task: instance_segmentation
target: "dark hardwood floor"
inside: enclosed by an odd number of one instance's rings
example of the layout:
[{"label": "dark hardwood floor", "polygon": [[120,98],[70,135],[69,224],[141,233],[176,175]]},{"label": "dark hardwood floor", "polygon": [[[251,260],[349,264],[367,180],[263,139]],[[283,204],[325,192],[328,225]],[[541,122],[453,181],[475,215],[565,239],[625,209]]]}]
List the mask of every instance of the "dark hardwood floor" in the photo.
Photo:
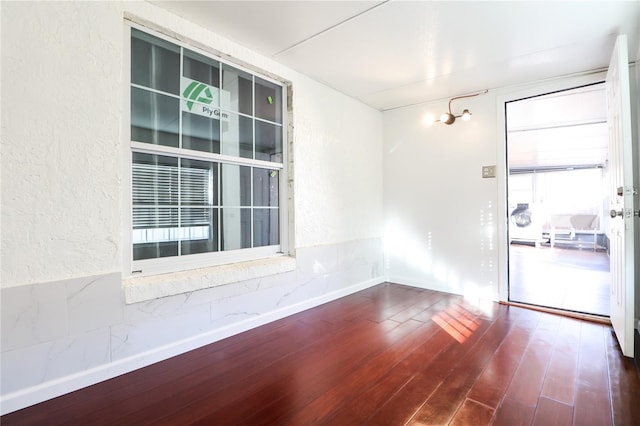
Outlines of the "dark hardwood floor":
[{"label": "dark hardwood floor", "polygon": [[2,425],[26,424],[129,425],[228,425],[258,425],[267,424],[300,425],[414,424],[429,425],[640,425],[640,383],[632,361],[622,356],[609,326],[493,303],[476,306],[459,296],[391,284],[383,284],[358,293],[90,387],[1,417]]}]

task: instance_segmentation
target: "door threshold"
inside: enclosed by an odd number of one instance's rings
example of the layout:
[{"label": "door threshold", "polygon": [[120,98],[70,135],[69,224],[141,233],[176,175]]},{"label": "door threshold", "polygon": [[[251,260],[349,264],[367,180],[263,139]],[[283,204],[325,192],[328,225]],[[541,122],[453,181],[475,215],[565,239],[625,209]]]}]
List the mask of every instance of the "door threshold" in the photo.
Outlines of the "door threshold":
[{"label": "door threshold", "polygon": [[576,312],[553,308],[551,308],[534,305],[517,302],[503,301],[498,302],[504,305],[518,307],[562,316],[594,322],[602,324],[611,325],[611,322],[609,317]]}]

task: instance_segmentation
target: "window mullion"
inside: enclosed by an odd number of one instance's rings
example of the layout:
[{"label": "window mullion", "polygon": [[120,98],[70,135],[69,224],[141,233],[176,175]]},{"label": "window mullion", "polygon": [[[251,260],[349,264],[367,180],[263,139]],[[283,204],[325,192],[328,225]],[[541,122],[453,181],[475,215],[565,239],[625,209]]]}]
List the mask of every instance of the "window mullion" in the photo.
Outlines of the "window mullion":
[{"label": "window mullion", "polygon": [[[158,108],[156,102],[152,101],[151,104],[151,108],[152,120],[154,128],[152,132],[152,140],[154,144],[158,144],[158,134],[157,129],[159,128],[158,123]],[[151,69],[150,83],[151,87],[156,87],[156,71],[155,66],[156,47],[152,46],[150,54],[150,71]],[[156,100],[156,98],[152,97],[152,100]]]},{"label": "window mullion", "polygon": [[256,157],[256,152],[255,154],[256,148],[256,126],[255,128],[256,123],[255,114],[256,116],[255,99],[255,76],[252,75],[252,129],[253,135],[252,140],[253,144],[252,151],[252,158],[255,159]]},{"label": "window mullion", "polygon": [[[178,158],[178,178],[177,183],[178,187],[177,189],[178,197],[177,202],[178,210],[177,242],[177,250],[178,256],[182,256],[182,183],[182,162],[181,158]],[[180,101],[179,99],[178,106],[178,142],[179,140],[178,146],[182,149],[182,117]],[[183,53],[184,49],[180,46],[179,69],[180,69],[179,78],[183,75]]]},{"label": "window mullion", "polygon": [[131,145],[133,151],[160,155],[164,155],[189,159],[223,163],[244,166],[250,166],[282,170],[284,167],[284,163],[280,163],[263,160],[255,160],[248,158],[236,157],[228,155],[216,154],[200,151],[190,150],[161,145],[157,145],[141,142],[134,142]]},{"label": "window mullion", "polygon": [[181,256],[181,251],[182,245],[181,243],[182,239],[181,235],[182,231],[182,187],[181,183],[182,179],[182,162],[180,158],[178,158],[177,177],[177,202],[178,212],[177,219],[178,217],[177,229],[177,248],[178,256]]},{"label": "window mullion", "polygon": [[218,246],[218,251],[222,251],[222,230],[221,226],[222,222],[222,201],[221,203],[222,198],[221,172],[222,166],[219,162],[216,168],[217,170],[217,219],[218,229],[216,230],[217,236]]},{"label": "window mullion", "polygon": [[250,174],[250,204],[249,208],[250,214],[250,229],[251,247],[254,248],[254,237],[253,239],[254,231],[254,220],[253,222],[254,212],[254,169],[252,166],[250,169],[251,173]]},{"label": "window mullion", "polygon": [[[153,182],[154,199],[156,204],[160,201],[159,196],[159,192],[160,184],[159,186],[159,181],[156,177]],[[156,208],[155,210],[154,208],[155,213],[154,217],[156,225],[160,220],[161,218],[160,212],[160,209]],[[156,257],[160,257],[160,247],[156,245]],[[155,165],[155,166],[158,167],[157,161]]]},{"label": "window mullion", "polygon": [[[253,145],[252,152],[254,161],[256,158],[256,104],[256,91],[255,76],[252,75],[252,127],[253,135],[252,139]],[[251,171],[251,196],[250,219],[250,231],[251,245],[252,249],[255,245],[254,236],[254,204],[253,191],[254,181],[253,177],[254,169],[252,166]]]},{"label": "window mullion", "polygon": [[139,84],[132,83],[130,87],[140,89],[151,93],[158,94],[163,96],[172,98],[176,99],[180,99],[180,96],[179,96],[175,94],[151,87],[147,87]]},{"label": "window mullion", "polygon": [[[217,198],[216,203],[217,207],[216,211],[217,219],[217,230],[216,228],[217,248],[218,252],[222,252],[222,187],[221,183],[222,171],[222,162],[218,162],[216,167],[217,177],[216,181],[217,187]],[[218,97],[218,108],[222,104],[221,99],[222,87],[224,86],[223,75],[223,66],[221,63],[218,69],[218,87],[219,94]],[[224,144],[223,137],[222,126],[220,126],[219,136],[220,146],[220,152],[222,152],[223,142]]]},{"label": "window mullion", "polygon": [[[178,146],[181,148],[184,146],[182,141],[183,137],[182,120],[182,101],[179,97],[178,106],[179,133],[178,136],[179,142]],[[184,73],[184,58],[183,60],[184,52],[184,48],[180,47],[180,80]],[[181,91],[181,86],[179,81],[179,84],[180,89],[179,94]]]}]

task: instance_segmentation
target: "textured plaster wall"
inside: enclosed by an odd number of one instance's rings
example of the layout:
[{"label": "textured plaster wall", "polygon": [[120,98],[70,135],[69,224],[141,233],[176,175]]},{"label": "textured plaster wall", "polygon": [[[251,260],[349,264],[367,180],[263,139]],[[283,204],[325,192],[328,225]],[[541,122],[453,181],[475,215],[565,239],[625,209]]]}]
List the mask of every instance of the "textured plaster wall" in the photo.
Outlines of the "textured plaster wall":
[{"label": "textured plaster wall", "polygon": [[128,142],[122,140],[122,131],[127,119],[123,114],[126,49],[124,13],[128,13],[283,78],[293,83],[294,130],[295,247],[323,245],[382,236],[381,113],[230,41],[145,2],[2,2],[2,98],[2,287],[12,286],[122,271],[124,225],[123,216],[123,167]]},{"label": "textured plaster wall", "polygon": [[1,110],[2,120],[2,276],[2,287],[118,270],[121,256],[120,201],[121,163],[120,136],[122,108],[122,28],[114,24],[122,17],[115,4],[100,2],[87,6],[71,3],[2,3],[2,78]]},{"label": "textured plaster wall", "polygon": [[303,92],[294,87],[295,141],[295,156],[296,237],[298,246],[306,246],[359,239],[371,236],[382,236],[382,113],[374,113],[351,100],[345,102],[344,96],[332,91],[328,91],[319,84],[313,83],[303,86]]}]

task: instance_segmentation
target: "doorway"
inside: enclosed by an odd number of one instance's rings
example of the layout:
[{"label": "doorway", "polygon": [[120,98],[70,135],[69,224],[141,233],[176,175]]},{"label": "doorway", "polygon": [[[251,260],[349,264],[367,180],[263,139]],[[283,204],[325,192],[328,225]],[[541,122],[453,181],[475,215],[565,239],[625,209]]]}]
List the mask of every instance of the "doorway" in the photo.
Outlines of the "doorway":
[{"label": "doorway", "polygon": [[596,83],[589,85],[508,102],[505,109],[508,177],[507,181],[508,233],[508,301],[601,316],[609,317],[610,279],[608,249],[608,240],[606,235],[608,195],[606,163],[608,137],[605,83]]}]

